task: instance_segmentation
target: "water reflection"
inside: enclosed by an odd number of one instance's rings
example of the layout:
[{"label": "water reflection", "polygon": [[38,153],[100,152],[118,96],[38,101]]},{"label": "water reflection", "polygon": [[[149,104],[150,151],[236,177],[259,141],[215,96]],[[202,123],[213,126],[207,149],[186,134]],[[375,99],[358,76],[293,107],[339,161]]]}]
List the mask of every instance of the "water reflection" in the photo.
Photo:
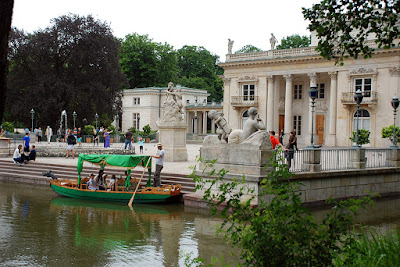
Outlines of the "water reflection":
[{"label": "water reflection", "polygon": [[87,201],[58,197],[47,187],[0,183],[0,247],[0,265],[44,265],[48,266],[65,265],[90,266],[183,266],[183,259],[179,258],[180,254],[192,252],[194,256],[200,256],[209,262],[212,256],[223,257],[236,264],[238,259],[230,255],[231,248],[223,243],[221,238],[216,238],[214,225],[219,221],[202,214],[186,209],[181,205],[146,205],[134,204],[132,211],[125,205]]}]

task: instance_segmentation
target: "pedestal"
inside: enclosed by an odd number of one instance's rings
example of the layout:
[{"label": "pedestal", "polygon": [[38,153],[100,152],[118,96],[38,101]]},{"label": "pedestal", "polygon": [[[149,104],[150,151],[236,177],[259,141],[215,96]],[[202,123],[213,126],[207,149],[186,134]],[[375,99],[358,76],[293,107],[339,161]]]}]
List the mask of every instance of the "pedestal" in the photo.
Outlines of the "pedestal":
[{"label": "pedestal", "polygon": [[9,144],[10,140],[9,138],[1,137],[0,138],[0,157],[5,157],[10,155],[11,151],[9,151]]},{"label": "pedestal", "polygon": [[159,131],[159,142],[163,144],[163,149],[165,152],[165,161],[174,162],[178,162],[187,161],[188,159],[186,144],[186,135],[187,127],[186,123],[182,122],[160,122],[157,124]]}]

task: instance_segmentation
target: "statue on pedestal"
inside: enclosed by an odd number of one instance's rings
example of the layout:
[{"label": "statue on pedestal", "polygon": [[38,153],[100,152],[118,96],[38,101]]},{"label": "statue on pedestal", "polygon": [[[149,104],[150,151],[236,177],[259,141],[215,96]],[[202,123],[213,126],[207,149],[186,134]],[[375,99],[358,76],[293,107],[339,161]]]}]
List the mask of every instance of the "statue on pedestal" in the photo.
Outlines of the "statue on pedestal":
[{"label": "statue on pedestal", "polygon": [[166,92],[167,96],[166,100],[163,104],[165,108],[164,119],[164,121],[183,121],[184,117],[184,114],[182,108],[182,96],[181,91],[180,89],[176,90],[173,89],[174,85],[172,82],[168,83],[168,88]]},{"label": "statue on pedestal", "polygon": [[274,50],[275,48],[275,47],[277,40],[273,33],[271,33],[271,37],[269,41],[270,41],[271,46],[271,50]]},{"label": "statue on pedestal", "polygon": [[234,41],[230,39],[228,39],[228,54],[232,54],[232,50]]},{"label": "statue on pedestal", "polygon": [[229,125],[223,116],[224,116],[224,114],[215,110],[211,110],[208,114],[208,117],[213,120],[217,126],[217,128],[216,132],[218,135],[218,137],[219,141],[228,143],[228,137],[232,130],[231,126]]}]

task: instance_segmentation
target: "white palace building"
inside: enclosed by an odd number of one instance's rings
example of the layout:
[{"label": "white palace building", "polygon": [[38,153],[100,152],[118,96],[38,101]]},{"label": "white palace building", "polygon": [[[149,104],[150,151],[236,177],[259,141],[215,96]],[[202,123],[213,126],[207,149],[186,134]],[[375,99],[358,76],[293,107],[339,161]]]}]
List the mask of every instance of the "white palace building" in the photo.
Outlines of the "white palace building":
[{"label": "white palace building", "polygon": [[[390,145],[390,140],[381,138],[382,128],[393,124],[393,110],[391,106],[391,99],[395,96],[399,96],[400,84],[400,47],[388,49],[376,49],[371,59],[345,59],[343,67],[321,57],[315,49],[317,42],[313,35],[311,47],[281,50],[272,50],[252,53],[226,54],[226,62],[218,64],[224,68],[224,88],[223,111],[227,120],[233,129],[242,127],[247,115],[246,111],[250,107],[256,107],[268,130],[274,130],[278,133],[279,129],[284,129],[285,134],[284,145],[292,129],[297,132],[299,146],[304,147],[310,144],[311,130],[311,101],[308,94],[308,89],[312,86],[318,86],[319,92],[316,101],[314,123],[315,143],[328,147],[336,146],[340,147],[351,146],[352,142],[349,138],[355,130],[356,113],[357,105],[353,98],[355,91],[359,89],[363,92],[364,97],[360,108],[359,127],[370,130],[370,147],[386,147]],[[376,46],[374,42],[370,40],[370,46]],[[396,125],[400,122],[397,118]]]}]

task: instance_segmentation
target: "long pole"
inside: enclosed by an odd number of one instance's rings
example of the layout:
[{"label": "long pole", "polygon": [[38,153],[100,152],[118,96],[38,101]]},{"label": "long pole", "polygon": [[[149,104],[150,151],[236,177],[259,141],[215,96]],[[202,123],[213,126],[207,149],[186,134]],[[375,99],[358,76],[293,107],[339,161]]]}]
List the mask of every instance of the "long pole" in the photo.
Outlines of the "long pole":
[{"label": "long pole", "polygon": [[359,111],[360,105],[361,104],[357,103],[357,118],[356,133],[355,140],[356,146],[359,146],[358,142],[359,126]]},{"label": "long pole", "polygon": [[395,124],[396,118],[396,111],[397,111],[395,107],[394,112],[394,117],[393,132],[393,141],[392,141],[393,143],[392,147],[394,148],[398,147],[396,145],[397,140],[396,139],[396,128]]},{"label": "long pole", "polygon": [[149,158],[147,162],[141,175],[140,179],[132,196],[128,204],[129,207],[132,207],[132,204],[136,193],[138,189],[142,179],[146,170],[146,168],[147,168],[151,158],[151,156],[149,156]]},{"label": "long pole", "polygon": [[312,123],[311,127],[312,125],[311,132],[311,147],[314,147],[314,128],[313,130],[314,126],[314,114],[315,110],[314,112],[315,104],[315,99],[312,99]]}]

